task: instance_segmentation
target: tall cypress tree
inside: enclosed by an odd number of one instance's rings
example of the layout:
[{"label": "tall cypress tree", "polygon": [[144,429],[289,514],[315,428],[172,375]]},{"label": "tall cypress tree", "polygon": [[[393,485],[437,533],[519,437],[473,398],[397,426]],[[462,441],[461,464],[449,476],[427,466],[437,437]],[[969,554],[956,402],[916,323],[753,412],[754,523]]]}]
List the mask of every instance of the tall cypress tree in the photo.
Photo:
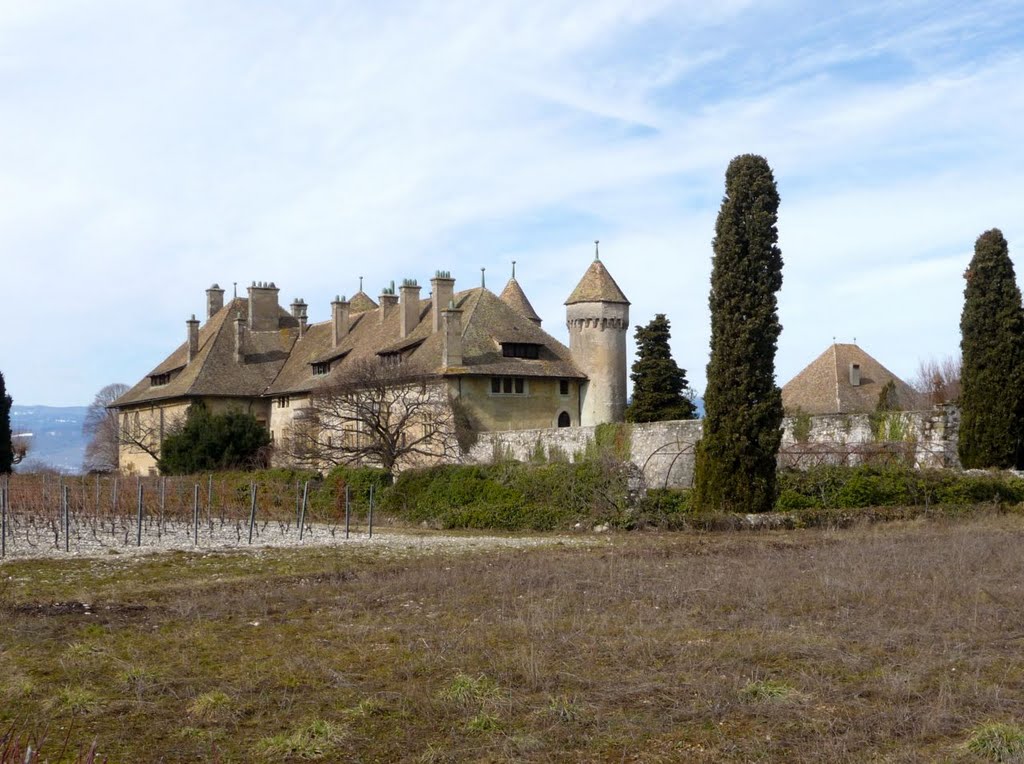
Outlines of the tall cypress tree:
[{"label": "tall cypress tree", "polygon": [[5,382],[2,372],[0,372],[0,474],[11,473],[13,465],[13,456],[12,434],[10,418],[10,411],[12,404],[12,399],[6,392]]},{"label": "tall cypress tree", "polygon": [[711,332],[703,434],[696,453],[694,500],[698,509],[709,511],[759,512],[771,510],[775,502],[776,456],[781,441],[783,412],[781,392],[775,383],[774,359],[781,327],[778,320],[776,293],[782,285],[782,262],[776,227],[779,198],[772,171],[764,157],[744,154],[733,159],[726,172],[726,191],[716,223],[710,292]]},{"label": "tall cypress tree", "polygon": [[962,360],[961,419],[958,447],[961,463],[965,468],[1014,467],[1022,464],[1022,437],[1024,433],[1024,403],[1021,386],[1024,381],[1024,316],[1021,293],[1017,285],[1005,238],[997,228],[982,234],[976,241],[974,255],[965,273],[965,300],[960,324]]},{"label": "tall cypress tree", "polygon": [[670,336],[670,322],[664,314],[657,314],[646,327],[637,326],[634,334],[637,345],[637,357],[632,366],[633,395],[632,400],[625,413],[627,421],[642,422],[693,419],[696,407],[686,395],[688,385],[684,370],[679,367],[672,357],[669,344]]}]

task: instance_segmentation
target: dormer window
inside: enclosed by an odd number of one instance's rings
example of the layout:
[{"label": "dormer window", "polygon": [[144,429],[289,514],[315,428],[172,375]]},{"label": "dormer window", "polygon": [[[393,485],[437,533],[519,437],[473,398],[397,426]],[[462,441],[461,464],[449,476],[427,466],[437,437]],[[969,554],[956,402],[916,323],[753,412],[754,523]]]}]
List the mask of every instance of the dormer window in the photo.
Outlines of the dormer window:
[{"label": "dormer window", "polygon": [[167,384],[170,382],[171,376],[170,371],[165,373],[151,375],[150,379],[152,387],[162,386]]},{"label": "dormer window", "polygon": [[540,345],[535,343],[506,342],[502,344],[502,353],[504,357],[531,359],[538,359],[539,353]]},{"label": "dormer window", "polygon": [[331,365],[331,361],[326,361],[322,362],[314,362],[312,365],[312,372],[314,376],[322,376],[328,374],[330,371]]}]

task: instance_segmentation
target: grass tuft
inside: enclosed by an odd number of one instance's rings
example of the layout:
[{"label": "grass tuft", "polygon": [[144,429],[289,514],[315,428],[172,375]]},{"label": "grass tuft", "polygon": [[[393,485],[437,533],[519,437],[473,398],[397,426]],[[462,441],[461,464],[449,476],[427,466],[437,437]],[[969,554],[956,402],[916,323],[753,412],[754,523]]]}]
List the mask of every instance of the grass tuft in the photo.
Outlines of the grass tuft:
[{"label": "grass tuft", "polygon": [[768,679],[755,681],[746,685],[741,692],[741,696],[748,701],[761,702],[781,701],[795,697],[797,693],[793,687],[781,681]]},{"label": "grass tuft", "polygon": [[988,761],[997,762],[1001,764],[1019,764],[1024,763],[1024,727],[1015,724],[1001,723],[987,723],[974,727],[965,745],[968,751]]},{"label": "grass tuft", "polygon": [[499,692],[498,687],[494,681],[483,675],[473,677],[460,672],[439,693],[440,699],[462,706],[478,705],[488,700],[496,698]]},{"label": "grass tuft", "polygon": [[321,719],[316,719],[290,733],[264,738],[256,744],[255,751],[258,755],[266,759],[275,761],[287,758],[296,758],[302,760],[319,760],[330,757],[334,760],[338,745],[345,739],[345,731],[337,725]]},{"label": "grass tuft", "polygon": [[221,720],[231,716],[232,712],[232,700],[227,694],[219,690],[215,690],[198,695],[189,705],[188,712],[191,717],[201,721],[208,721]]}]

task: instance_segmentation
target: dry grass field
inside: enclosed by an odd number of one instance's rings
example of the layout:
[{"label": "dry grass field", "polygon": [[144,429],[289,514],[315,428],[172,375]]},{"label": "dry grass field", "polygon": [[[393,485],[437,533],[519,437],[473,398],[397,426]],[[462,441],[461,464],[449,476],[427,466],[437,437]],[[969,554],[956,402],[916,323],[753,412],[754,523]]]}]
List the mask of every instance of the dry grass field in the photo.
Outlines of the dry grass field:
[{"label": "dry grass field", "polygon": [[0,737],[16,727],[20,738],[45,734],[49,761],[72,760],[93,742],[111,762],[202,761],[525,762],[917,762],[1024,761],[1024,517],[992,515],[965,521],[897,523],[844,530],[609,535],[590,545],[425,554],[359,549],[268,550],[257,553],[170,554],[134,559],[8,561],[0,567]]}]

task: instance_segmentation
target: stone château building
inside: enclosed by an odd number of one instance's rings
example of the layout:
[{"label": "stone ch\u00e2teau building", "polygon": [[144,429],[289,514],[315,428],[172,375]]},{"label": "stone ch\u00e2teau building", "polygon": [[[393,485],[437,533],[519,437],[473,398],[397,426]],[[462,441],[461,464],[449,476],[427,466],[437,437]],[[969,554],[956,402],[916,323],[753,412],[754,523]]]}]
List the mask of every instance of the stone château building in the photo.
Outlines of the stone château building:
[{"label": "stone ch\u00e2teau building", "polygon": [[513,274],[499,296],[482,286],[456,292],[454,278],[441,270],[430,280],[431,292],[424,300],[420,286],[412,279],[386,289],[374,300],[360,289],[350,300],[340,296],[332,302],[330,320],[309,324],[306,302],[296,298],[286,311],[279,303],[279,289],[272,283],[252,283],[246,296],[224,301],[224,291],[216,284],[206,291],[206,320],[188,319],[185,342],[114,403],[121,421],[120,469],[143,474],[155,470],[160,445],[167,431],[183,418],[189,405],[200,400],[213,412],[238,409],[252,414],[267,427],[277,444],[318,387],[337,383],[367,362],[415,364],[446,387],[449,399],[460,401],[482,431],[580,426],[622,421],[626,402],[626,333],[629,327],[629,302],[601,261],[596,257],[566,301],[570,342],[568,348],[542,329],[542,322]]}]

